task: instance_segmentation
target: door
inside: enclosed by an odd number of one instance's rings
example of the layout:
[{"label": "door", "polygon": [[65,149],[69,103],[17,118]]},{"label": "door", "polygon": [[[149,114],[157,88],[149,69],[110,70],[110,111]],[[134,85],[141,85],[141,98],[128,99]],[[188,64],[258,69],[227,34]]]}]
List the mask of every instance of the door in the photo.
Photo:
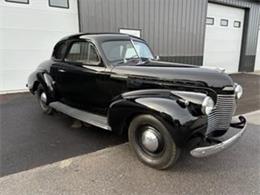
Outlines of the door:
[{"label": "door", "polygon": [[204,51],[203,64],[204,66],[219,67],[223,68],[229,73],[238,72],[241,49],[243,30],[244,14],[245,14],[243,9],[236,8],[232,7],[209,3],[208,6],[208,10],[206,22],[206,27],[205,40]]},{"label": "door", "polygon": [[55,69],[56,75],[56,87],[61,97],[61,101],[67,104],[80,109],[84,109],[90,111],[98,111],[102,109],[102,105],[98,100],[97,96],[100,96],[101,91],[100,86],[100,80],[103,80],[107,76],[106,69],[102,64],[99,56],[95,47],[92,43],[85,41],[73,41],[71,44],[63,62],[55,63],[52,68]]},{"label": "door", "polygon": [[258,38],[257,49],[256,53],[255,66],[254,70],[256,71],[260,71],[260,27],[259,25]]}]

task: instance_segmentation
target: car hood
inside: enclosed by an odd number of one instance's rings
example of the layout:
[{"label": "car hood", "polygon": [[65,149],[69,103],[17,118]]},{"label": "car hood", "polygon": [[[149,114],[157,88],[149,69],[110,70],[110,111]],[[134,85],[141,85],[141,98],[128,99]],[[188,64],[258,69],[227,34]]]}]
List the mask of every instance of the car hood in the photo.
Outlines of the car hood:
[{"label": "car hood", "polygon": [[129,77],[137,77],[147,79],[159,80],[164,81],[168,81],[179,84],[184,83],[191,85],[197,85],[216,88],[221,88],[227,86],[233,86],[233,82],[230,76],[216,69],[211,69],[193,65],[181,64],[166,62],[157,61],[135,62],[131,62],[119,66],[115,66],[112,71],[114,73],[120,75],[126,75]]}]

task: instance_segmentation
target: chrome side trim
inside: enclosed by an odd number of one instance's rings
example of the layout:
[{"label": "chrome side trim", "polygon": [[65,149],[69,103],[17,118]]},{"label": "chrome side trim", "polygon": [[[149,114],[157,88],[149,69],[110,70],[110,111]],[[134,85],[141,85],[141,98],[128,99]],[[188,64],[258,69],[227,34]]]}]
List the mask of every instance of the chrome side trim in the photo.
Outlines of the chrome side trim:
[{"label": "chrome side trim", "polygon": [[199,92],[193,92],[183,91],[179,91],[171,90],[171,92],[172,94],[184,99],[193,103],[201,105],[203,101],[207,96],[206,94]]},{"label": "chrome side trim", "polygon": [[228,148],[238,141],[242,135],[243,135],[246,130],[247,122],[246,123],[246,118],[242,116],[239,117],[240,122],[231,124],[232,127],[236,128],[241,129],[239,132],[230,138],[218,144],[213,145],[209,146],[201,147],[196,148],[190,151],[190,153],[193,157],[200,158],[209,156],[220,152]]},{"label": "chrome side trim", "polygon": [[53,108],[55,108],[54,109],[63,113],[79,120],[87,123],[97,127],[103,128],[103,129],[111,131],[111,127],[108,125],[106,117],[95,114],[78,109],[67,105],[60,102],[53,102],[48,105]]},{"label": "chrome side trim", "polygon": [[124,80],[128,78],[128,77],[129,76],[125,75],[111,74],[110,77],[116,79],[120,80]]}]

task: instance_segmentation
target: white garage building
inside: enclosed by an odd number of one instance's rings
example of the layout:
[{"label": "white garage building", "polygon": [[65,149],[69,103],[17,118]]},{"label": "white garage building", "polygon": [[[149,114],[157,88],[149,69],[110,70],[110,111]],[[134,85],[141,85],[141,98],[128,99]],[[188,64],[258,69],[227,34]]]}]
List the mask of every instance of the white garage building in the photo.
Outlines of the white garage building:
[{"label": "white garage building", "polygon": [[40,62],[49,58],[55,43],[64,36],[70,34],[79,32],[77,0],[70,0],[68,5],[67,1],[37,0],[10,0],[6,1],[2,0],[0,2],[0,91],[5,92],[23,91],[27,88],[25,87],[29,73],[33,71]]},{"label": "white garage building", "polygon": [[249,71],[260,70],[260,0],[202,0],[198,1],[184,0],[0,0],[0,93],[24,91],[29,73],[33,71],[39,63],[50,57],[54,44],[65,35],[81,32],[116,32],[123,31],[139,35],[147,41],[155,52],[162,60],[200,65],[221,67],[232,73],[242,71]]}]

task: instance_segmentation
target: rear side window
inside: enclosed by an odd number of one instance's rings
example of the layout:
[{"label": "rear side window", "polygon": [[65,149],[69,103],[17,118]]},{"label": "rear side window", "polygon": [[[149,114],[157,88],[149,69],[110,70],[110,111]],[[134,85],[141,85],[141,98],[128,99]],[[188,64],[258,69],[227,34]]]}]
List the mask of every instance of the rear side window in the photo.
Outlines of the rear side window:
[{"label": "rear side window", "polygon": [[66,50],[66,43],[64,42],[62,43],[61,43],[56,46],[55,47],[53,55],[54,58],[60,60],[64,57]]},{"label": "rear side window", "polygon": [[85,41],[78,41],[80,42],[76,42],[72,43],[72,44],[66,57],[65,60],[69,62],[73,62],[85,64],[92,65],[98,65],[100,61],[99,57],[94,46],[90,43]]},{"label": "rear side window", "polygon": [[82,42],[76,42],[72,43],[72,44],[68,53],[65,60],[71,62],[75,62],[82,63],[86,64],[88,61],[88,42],[80,41]]}]

